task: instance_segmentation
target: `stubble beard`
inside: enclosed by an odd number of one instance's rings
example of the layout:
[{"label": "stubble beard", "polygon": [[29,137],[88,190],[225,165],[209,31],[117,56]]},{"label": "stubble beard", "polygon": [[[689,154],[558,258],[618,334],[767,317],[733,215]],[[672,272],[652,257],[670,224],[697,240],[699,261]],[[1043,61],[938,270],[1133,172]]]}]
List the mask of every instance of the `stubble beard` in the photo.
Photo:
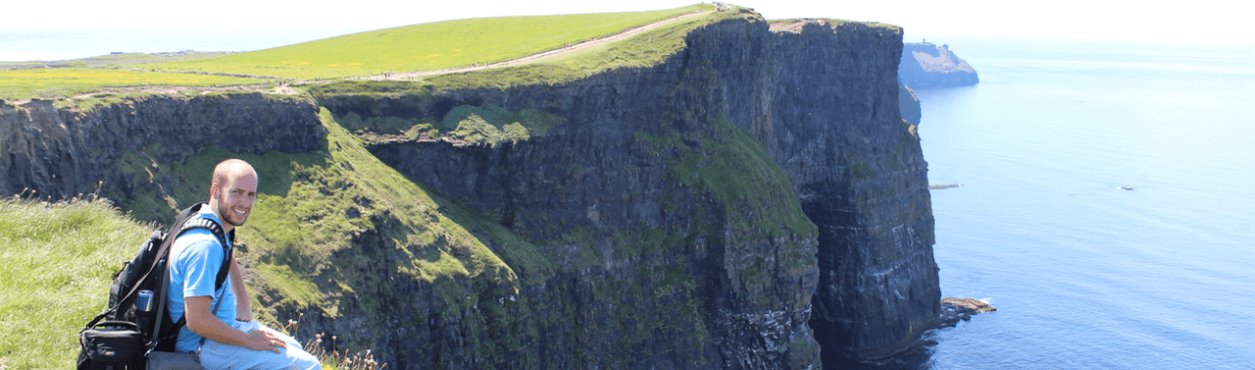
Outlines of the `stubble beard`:
[{"label": "stubble beard", "polygon": [[[241,226],[245,223],[247,219],[247,215],[243,216],[239,216],[235,214],[233,210],[229,209],[232,207],[224,207],[220,202],[218,209],[218,213],[221,217],[223,221],[235,227]],[[243,219],[237,220],[236,217],[243,217]]]}]

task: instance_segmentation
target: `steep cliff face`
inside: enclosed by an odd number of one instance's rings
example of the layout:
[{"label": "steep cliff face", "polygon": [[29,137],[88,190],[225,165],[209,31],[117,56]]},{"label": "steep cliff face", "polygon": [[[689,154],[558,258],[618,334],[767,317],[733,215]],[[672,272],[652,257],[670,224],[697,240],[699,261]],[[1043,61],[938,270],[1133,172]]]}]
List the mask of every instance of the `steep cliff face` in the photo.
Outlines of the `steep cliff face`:
[{"label": "steep cliff face", "polygon": [[920,43],[906,43],[903,50],[899,72],[899,78],[902,83],[912,88],[931,88],[973,85],[979,82],[977,72],[965,61],[958,57],[948,49],[948,45],[937,46],[931,43],[922,42]]},{"label": "steep cliff face", "polygon": [[[896,75],[901,39],[901,31],[858,24],[833,25],[823,22],[808,22],[799,33],[774,33],[757,72],[743,75],[760,77],[760,83],[727,83],[742,90],[729,92],[730,119],[754,132],[772,157],[788,175],[809,218],[820,227],[818,256],[821,274],[813,305],[812,323],[827,358],[875,359],[898,352],[931,326],[940,296],[936,266],[932,256],[933,226],[925,165],[915,132],[899,115]],[[709,60],[738,61],[730,64],[754,66],[752,53],[726,55],[725,50],[738,50],[730,44],[710,49]],[[722,75],[737,79],[744,69],[729,66]],[[735,37],[710,35],[710,40],[729,40]]]},{"label": "steep cliff face", "polygon": [[36,190],[35,196],[57,200],[97,192],[100,196],[121,201],[131,199],[136,186],[151,187],[169,186],[172,179],[134,178],[134,172],[117,171],[119,167],[145,167],[161,163],[180,162],[210,146],[215,146],[231,151],[259,154],[273,150],[295,153],[318,150],[323,131],[316,116],[317,108],[307,101],[277,99],[254,94],[250,95],[208,96],[189,99],[155,96],[81,112],[54,108],[51,102],[35,100],[19,107],[0,103],[0,149],[5,155],[0,158],[0,194],[17,194],[26,189]]},{"label": "steep cliff face", "polygon": [[[795,369],[816,368],[820,353],[809,325],[810,301],[818,276],[815,226],[806,218],[785,174],[768,158],[755,138],[728,121],[723,82],[709,60],[691,61],[681,54],[657,68],[611,72],[560,86],[535,86],[496,91],[462,91],[431,98],[364,100],[353,97],[328,98],[323,104],[337,114],[410,116],[440,121],[452,108],[470,105],[516,111],[539,108],[560,119],[546,134],[495,146],[458,146],[445,142],[401,141],[372,145],[371,152],[389,165],[484,213],[532,242],[554,252],[554,275],[523,271],[521,279],[534,282],[522,290],[514,324],[534,330],[519,330],[520,348],[500,347],[493,352],[509,354],[503,358],[474,358],[482,366],[507,368],[527,358],[521,368],[568,368]],[[443,367],[439,360],[454,347],[404,353],[401,361],[410,366]],[[418,311],[412,315],[430,317],[434,312]]]},{"label": "steep cliff face", "polygon": [[[563,86],[452,93],[436,99],[368,101],[344,96],[323,102],[339,114],[422,116],[437,122],[452,106],[471,105],[517,110],[539,108],[564,119],[546,136],[497,147],[457,147],[437,141],[378,144],[371,150],[384,161],[414,177],[501,219],[520,233],[529,233],[527,225],[549,225],[561,234],[574,227],[624,229],[692,224],[669,211],[668,199],[715,198],[705,208],[719,209],[715,226],[762,212],[728,203],[685,183],[689,177],[706,181],[712,188],[741,181],[735,164],[731,176],[706,178],[702,168],[724,161],[701,143],[731,140],[717,128],[725,121],[751,133],[776,165],[783,169],[808,218],[818,226],[819,285],[810,304],[795,293],[811,289],[809,274],[769,274],[797,291],[776,293],[777,299],[746,302],[754,294],[731,287],[753,286],[735,271],[754,264],[712,263],[726,268],[698,273],[714,279],[693,282],[717,299],[700,299],[704,321],[719,323],[781,315],[789,325],[759,328],[763,334],[734,334],[747,328],[713,327],[734,337],[799,337],[806,329],[795,324],[808,320],[825,352],[834,361],[881,358],[902,350],[933,324],[940,296],[932,253],[932,224],[925,165],[913,128],[899,117],[896,72],[902,36],[897,29],[807,21],[797,32],[774,32],[763,22],[729,21],[710,26],[689,35],[688,48],[657,68],[609,73]],[[731,254],[725,245],[721,254],[685,257],[711,267],[713,257],[742,261],[782,252],[758,248]],[[666,157],[686,156],[693,151],[704,152],[695,167]],[[689,230],[683,235],[717,245],[727,243]],[[765,351],[723,350],[727,357]],[[639,270],[652,259],[633,260],[631,270]],[[680,142],[657,143],[660,131]]]}]

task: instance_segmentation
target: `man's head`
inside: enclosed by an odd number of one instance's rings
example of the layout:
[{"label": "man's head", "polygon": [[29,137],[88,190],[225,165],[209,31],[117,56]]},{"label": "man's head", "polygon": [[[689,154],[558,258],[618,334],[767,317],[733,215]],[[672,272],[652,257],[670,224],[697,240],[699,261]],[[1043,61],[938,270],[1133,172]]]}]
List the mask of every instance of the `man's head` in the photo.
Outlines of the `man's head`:
[{"label": "man's head", "polygon": [[258,182],[256,172],[247,162],[237,159],[229,159],[219,163],[214,170],[210,188],[210,199],[208,203],[209,208],[224,222],[224,231],[231,231],[234,227],[243,225],[251,211],[255,199]]}]

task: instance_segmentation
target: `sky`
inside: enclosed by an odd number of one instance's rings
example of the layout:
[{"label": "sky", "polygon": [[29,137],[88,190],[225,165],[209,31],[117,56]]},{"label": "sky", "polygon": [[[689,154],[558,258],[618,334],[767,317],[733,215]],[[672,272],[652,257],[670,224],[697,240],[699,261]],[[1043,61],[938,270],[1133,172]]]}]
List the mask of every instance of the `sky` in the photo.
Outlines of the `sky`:
[{"label": "sky", "polygon": [[[53,60],[95,56],[116,52],[162,52],[192,49],[203,51],[236,51],[257,50],[369,30],[444,20],[484,17],[634,11],[668,9],[695,4],[697,0],[569,1],[488,1],[372,0],[332,1],[223,0],[210,2],[174,2],[163,0],[62,0],[54,2],[20,1],[0,6],[0,61]],[[767,18],[832,18],[889,23],[904,27],[906,42],[927,39],[938,44],[953,39],[1039,39],[1166,43],[1255,44],[1255,29],[1243,27],[1245,11],[1238,10],[1230,0],[1198,0],[1172,3],[1101,0],[1006,1],[866,0],[741,0],[730,3],[753,8]]]}]

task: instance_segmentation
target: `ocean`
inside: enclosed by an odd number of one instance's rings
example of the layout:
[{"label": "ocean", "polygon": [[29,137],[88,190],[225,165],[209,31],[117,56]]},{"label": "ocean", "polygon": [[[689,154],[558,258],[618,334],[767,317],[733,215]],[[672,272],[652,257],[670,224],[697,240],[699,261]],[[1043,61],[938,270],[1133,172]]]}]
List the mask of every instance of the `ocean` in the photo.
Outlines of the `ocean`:
[{"label": "ocean", "polygon": [[957,188],[931,191],[936,225],[935,256],[943,295],[986,299],[999,311],[977,315],[955,327],[931,332],[928,360],[908,368],[940,369],[1255,369],[1255,188],[1255,122],[1250,107],[1255,106],[1255,47],[1026,41],[948,40],[949,48],[979,71],[979,85],[918,91],[924,116],[918,128],[931,184],[962,184]]}]

